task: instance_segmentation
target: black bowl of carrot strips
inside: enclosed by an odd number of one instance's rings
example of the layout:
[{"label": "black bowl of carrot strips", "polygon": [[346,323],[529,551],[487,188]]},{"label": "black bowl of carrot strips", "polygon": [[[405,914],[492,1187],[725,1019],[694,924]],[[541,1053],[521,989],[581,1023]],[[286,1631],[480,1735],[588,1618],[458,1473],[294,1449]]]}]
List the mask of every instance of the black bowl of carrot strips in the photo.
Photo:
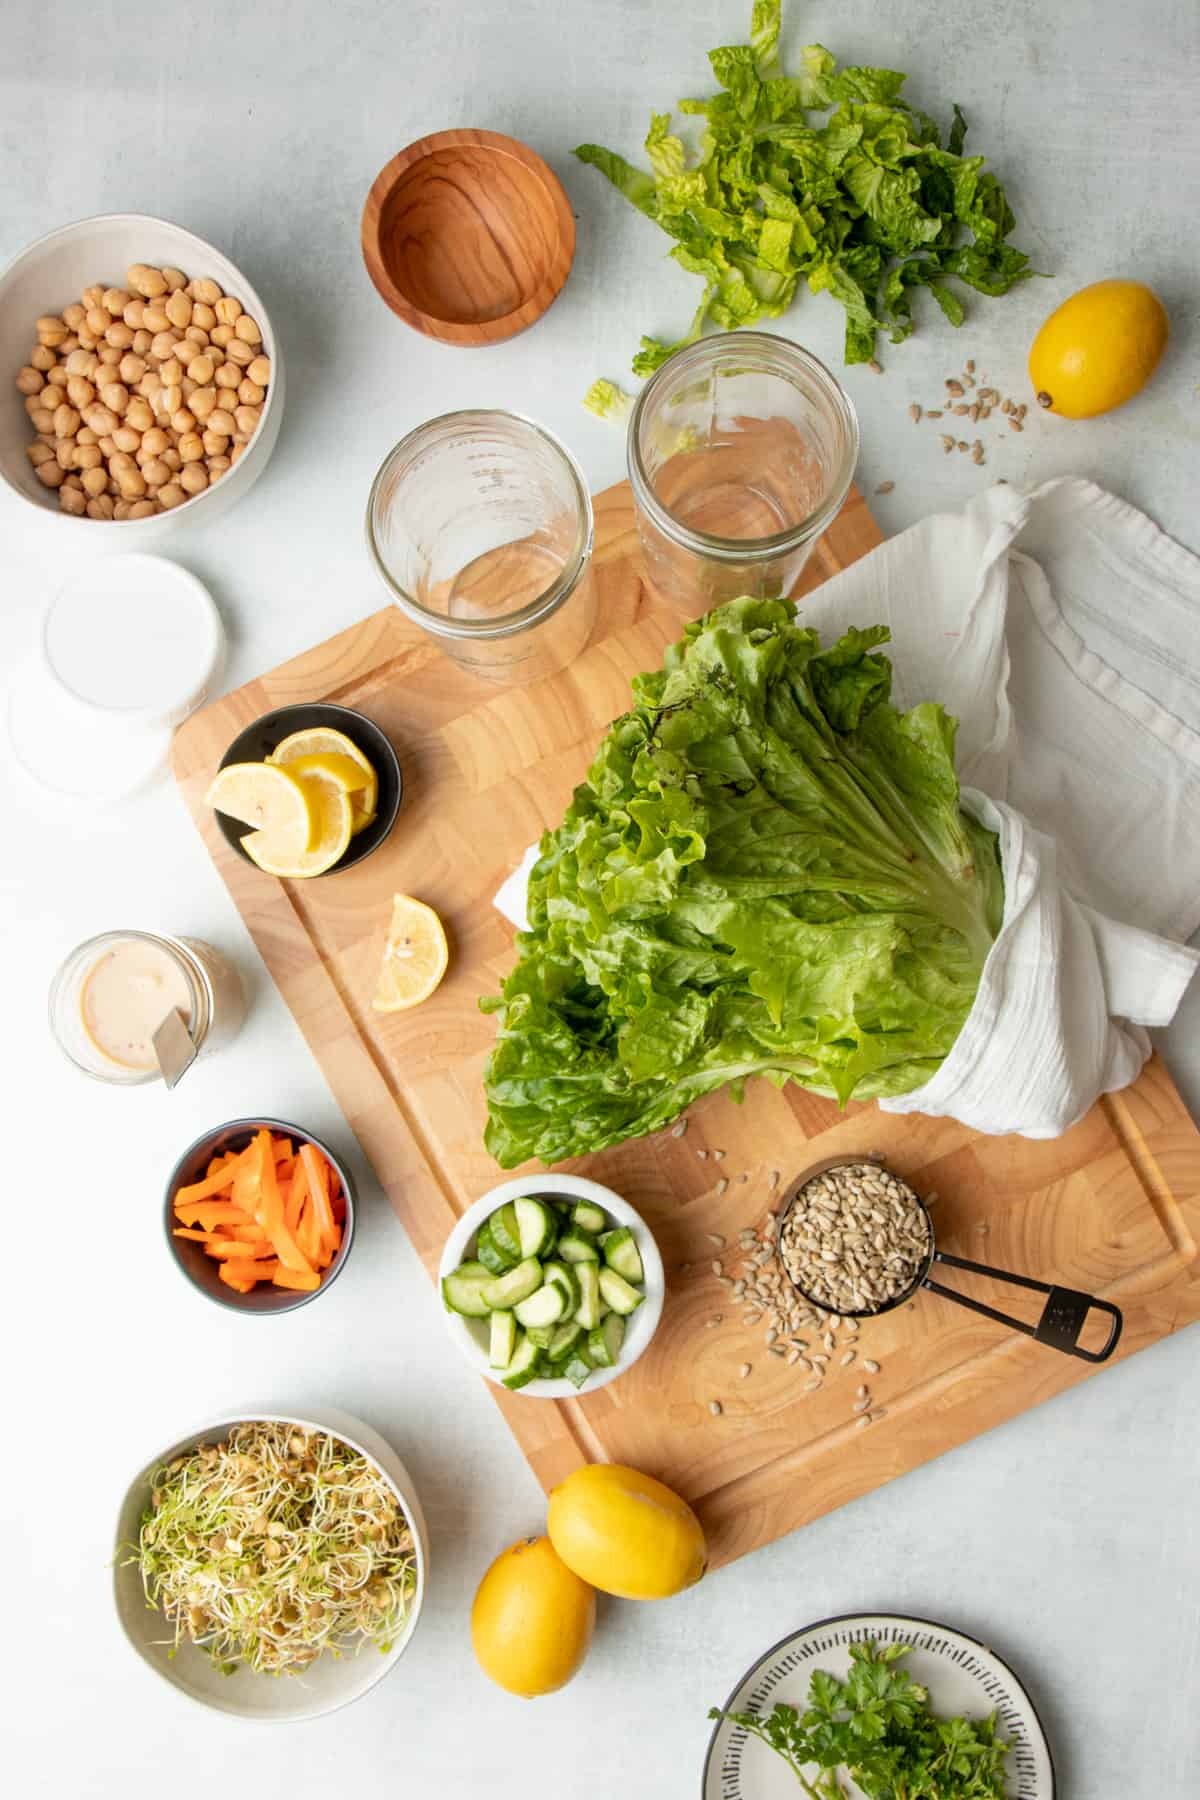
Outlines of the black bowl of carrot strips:
[{"label": "black bowl of carrot strips", "polygon": [[165,1224],[168,1244],[183,1274],[208,1298],[242,1313],[275,1314],[290,1311],[318,1297],[335,1279],[348,1257],[354,1233],[354,1195],[347,1170],[326,1144],[301,1128],[278,1119],[242,1118],[205,1133],[180,1157],[168,1181],[165,1200]]}]

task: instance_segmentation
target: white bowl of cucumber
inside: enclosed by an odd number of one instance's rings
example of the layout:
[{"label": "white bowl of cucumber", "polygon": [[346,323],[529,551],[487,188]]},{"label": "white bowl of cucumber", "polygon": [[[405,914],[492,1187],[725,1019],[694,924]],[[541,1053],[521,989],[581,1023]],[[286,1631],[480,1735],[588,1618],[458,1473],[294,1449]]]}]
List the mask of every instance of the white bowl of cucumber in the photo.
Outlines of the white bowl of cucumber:
[{"label": "white bowl of cucumber", "polygon": [[570,1174],[521,1177],[497,1185],[472,1205],[451,1232],[442,1254],[439,1282],[452,1335],[470,1364],[495,1384],[535,1398],[560,1399],[589,1393],[620,1378],[646,1350],[658,1325],[666,1292],[662,1260],[652,1235],[636,1210],[608,1187]]}]

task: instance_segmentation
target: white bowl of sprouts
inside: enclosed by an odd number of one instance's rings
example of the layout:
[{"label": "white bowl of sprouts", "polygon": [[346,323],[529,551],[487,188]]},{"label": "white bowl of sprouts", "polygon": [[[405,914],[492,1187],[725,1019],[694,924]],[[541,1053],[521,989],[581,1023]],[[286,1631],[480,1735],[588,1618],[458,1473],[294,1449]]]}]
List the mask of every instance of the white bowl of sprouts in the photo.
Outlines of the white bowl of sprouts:
[{"label": "white bowl of sprouts", "polygon": [[330,1713],[366,1693],[392,1668],[413,1635],[424,1597],[428,1560],[426,1527],[415,1489],[402,1460],[369,1425],[328,1407],[314,1418],[255,1410],[215,1420],[171,1444],[146,1464],[127,1490],[117,1523],[113,1587],[119,1621],[132,1648],[153,1671],[200,1705],[247,1719],[293,1721]]}]

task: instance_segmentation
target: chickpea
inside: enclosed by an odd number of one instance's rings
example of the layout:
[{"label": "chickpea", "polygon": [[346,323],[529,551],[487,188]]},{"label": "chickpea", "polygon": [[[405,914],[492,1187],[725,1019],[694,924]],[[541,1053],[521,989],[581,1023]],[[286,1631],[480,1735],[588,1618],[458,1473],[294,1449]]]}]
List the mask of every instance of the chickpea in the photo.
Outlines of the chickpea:
[{"label": "chickpea", "polygon": [[59,490],[59,505],[62,511],[75,516],[81,516],[85,513],[87,501],[84,492],[80,489],[69,487],[65,482]]},{"label": "chickpea", "polygon": [[193,326],[204,329],[207,333],[211,331],[214,325],[218,322],[214,308],[202,300],[196,299],[193,304],[192,321]]},{"label": "chickpea", "polygon": [[90,406],[96,397],[96,390],[93,384],[82,376],[69,376],[66,385],[67,397],[71,405],[82,412],[85,407]]},{"label": "chickpea", "polygon": [[246,373],[247,378],[265,389],[269,383],[271,371],[269,356],[259,355],[247,366]]},{"label": "chickpea", "polygon": [[109,324],[103,335],[106,343],[123,351],[128,349],[132,346],[134,338],[134,331],[120,319]]},{"label": "chickpea", "polygon": [[170,441],[166,433],[156,426],[143,433],[142,448],[152,456],[160,456],[169,446]]},{"label": "chickpea", "polygon": [[186,335],[176,346],[173,360],[184,369],[189,369],[191,363],[203,354],[202,347]]},{"label": "chickpea", "polygon": [[222,296],[222,291],[218,283],[210,278],[202,278],[192,279],[186,289],[192,299],[212,307]]},{"label": "chickpea", "polygon": [[210,332],[210,340],[213,345],[224,349],[233,338],[234,334],[232,326],[217,323]]},{"label": "chickpea", "polygon": [[72,332],[77,331],[80,324],[85,321],[87,309],[81,302],[75,302],[64,308],[62,315],[64,323],[69,327]]},{"label": "chickpea", "polygon": [[222,324],[233,326],[243,311],[240,301],[233,297],[226,295],[216,302],[214,308],[218,321]]},{"label": "chickpea", "polygon": [[185,406],[190,405],[190,397],[197,389],[197,384],[189,376],[185,374],[180,385]]},{"label": "chickpea", "polygon": [[220,478],[231,466],[229,457],[223,454],[216,454],[207,456],[206,463],[209,476],[210,484]]},{"label": "chickpea", "polygon": [[158,393],[162,386],[161,379],[155,370],[148,369],[146,373],[136,385],[136,392],[152,402],[154,395]]},{"label": "chickpea", "polygon": [[172,387],[180,385],[183,373],[182,366],[176,357],[170,357],[159,365],[158,372],[164,387]]},{"label": "chickpea", "polygon": [[122,471],[117,475],[118,486],[122,497],[128,500],[135,500],[143,498],[147,491],[146,483],[140,471],[135,467]]},{"label": "chickpea", "polygon": [[29,359],[30,366],[39,371],[45,373],[54,367],[58,361],[54,351],[46,345],[39,343],[31,352]]},{"label": "chickpea", "polygon": [[168,386],[164,384],[152,403],[159,416],[165,416],[169,418],[182,408],[182,391],[180,385]]},{"label": "chickpea", "polygon": [[101,438],[113,431],[118,423],[117,417],[103,404],[97,403],[88,407],[83,414],[84,422]]},{"label": "chickpea", "polygon": [[84,492],[94,499],[106,491],[108,478],[106,470],[97,464],[86,467],[81,478]]},{"label": "chickpea", "polygon": [[85,322],[87,330],[97,337],[102,337],[112,321],[110,316],[101,304],[89,308],[85,316]]},{"label": "chickpea", "polygon": [[208,474],[201,461],[193,460],[185,463],[179,474],[179,485],[183,487],[186,493],[191,496],[204,491],[208,485]]},{"label": "chickpea", "polygon": [[103,340],[98,338],[85,327],[81,326],[77,334],[79,346],[90,351],[94,351]]},{"label": "chickpea", "polygon": [[65,389],[69,376],[64,364],[59,364],[46,373],[46,387],[42,392],[47,401],[54,389]]},{"label": "chickpea", "polygon": [[105,290],[102,296],[101,305],[114,319],[122,316],[124,307],[134,298],[131,294],[124,290],[113,287]]},{"label": "chickpea", "polygon": [[132,387],[146,371],[147,366],[146,361],[131,350],[122,357],[118,366],[118,371],[122,382],[128,387]]},{"label": "chickpea", "polygon": [[97,444],[81,444],[77,438],[75,466],[82,471],[102,473],[106,482],[108,472],[102,468],[103,456]]},{"label": "chickpea", "polygon": [[175,482],[169,482],[159,489],[157,496],[158,503],[165,510],[169,510],[184,502],[187,496],[182,486]]},{"label": "chickpea", "polygon": [[242,379],[237,391],[237,398],[241,405],[260,406],[265,398],[265,390],[247,377]]},{"label": "chickpea", "polygon": [[80,346],[77,333],[70,333],[61,343],[58,347],[58,353],[60,357],[64,357]]},{"label": "chickpea", "polygon": [[170,323],[182,331],[191,323],[192,309],[192,301],[181,289],[170,294],[166,301],[164,309]]},{"label": "chickpea", "polygon": [[200,420],[207,420],[217,406],[217,390],[213,386],[196,387],[189,398],[188,405],[195,417]]},{"label": "chickpea", "polygon": [[174,445],[170,445],[167,449],[163,451],[161,459],[173,473],[179,471],[182,466],[182,459],[178,450]]},{"label": "chickpea", "polygon": [[210,340],[208,330],[191,323],[185,331],[185,341],[194,343],[198,350],[204,350],[208,348]]},{"label": "chickpea", "polygon": [[38,439],[26,447],[26,455],[35,469],[45,462],[55,460],[55,454],[47,444]]},{"label": "chickpea", "polygon": [[143,434],[153,426],[153,412],[147,401],[139,395],[130,400],[125,415],[125,426]]},{"label": "chickpea", "polygon": [[31,419],[35,413],[45,408],[47,399],[51,397],[53,390],[48,391],[44,388],[40,393],[26,396],[23,401],[24,410]]},{"label": "chickpea", "polygon": [[115,443],[111,435],[105,434],[98,439],[98,444],[105,458],[110,461],[116,452]]},{"label": "chickpea", "polygon": [[145,301],[140,299],[130,299],[124,308],[122,314],[123,321],[135,331],[143,326],[144,322]]},{"label": "chickpea", "polygon": [[168,284],[161,272],[144,264],[134,264],[127,271],[127,283],[130,289],[147,299],[154,299],[168,292]]},{"label": "chickpea", "polygon": [[202,387],[211,385],[215,374],[215,365],[212,357],[202,353],[193,359],[189,367],[189,372],[194,380]]},{"label": "chickpea", "polygon": [[229,447],[229,440],[226,434],[207,429],[203,432],[202,439],[203,448],[207,456],[211,459],[224,456]]},{"label": "chickpea", "polygon": [[113,518],[119,521],[127,519],[130,515],[131,502],[119,498],[115,503],[113,510]]},{"label": "chickpea", "polygon": [[173,331],[162,331],[155,334],[151,346],[151,355],[161,362],[173,359],[174,351],[180,337]]},{"label": "chickpea", "polygon": [[146,357],[150,351],[153,335],[149,330],[143,327],[135,331],[131,349],[139,356]]},{"label": "chickpea", "polygon": [[170,293],[185,291],[187,283],[187,276],[180,270],[172,266],[164,266],[160,271]]},{"label": "chickpea", "polygon": [[65,479],[65,472],[59,465],[52,455],[48,460],[44,461],[37,466],[35,471],[38,479],[48,488],[57,489],[62,485]]},{"label": "chickpea", "polygon": [[54,315],[43,315],[37,320],[36,331],[39,341],[48,348],[56,349],[70,333],[69,328],[61,317]]},{"label": "chickpea", "polygon": [[179,453],[184,465],[200,461],[205,453],[202,437],[192,430],[181,435],[178,444]]},{"label": "chickpea", "polygon": [[57,441],[55,451],[55,459],[65,472],[69,472],[77,466],[77,446],[73,437],[64,437]]},{"label": "chickpea", "polygon": [[130,396],[128,388],[122,382],[112,382],[100,386],[100,397],[103,404],[112,412],[121,415],[126,411]]},{"label": "chickpea", "polygon": [[86,515],[91,519],[99,521],[111,521],[114,516],[114,504],[111,498],[104,493],[89,500],[86,507]]},{"label": "chickpea", "polygon": [[152,456],[141,464],[141,470],[148,487],[153,490],[163,485],[170,480],[172,472],[167,463],[157,456]]},{"label": "chickpea", "polygon": [[171,429],[182,439],[194,433],[197,421],[191,411],[186,407],[181,405],[178,410],[171,415],[170,420]]},{"label": "chickpea", "polygon": [[140,447],[141,439],[141,433],[127,425],[121,425],[113,434],[113,442],[122,453],[133,453]]},{"label": "chickpea", "polygon": [[228,361],[244,369],[254,359],[255,353],[253,347],[236,337],[226,347],[226,356]]},{"label": "chickpea", "polygon": [[240,367],[230,362],[225,362],[217,368],[214,379],[218,388],[226,388],[236,390],[242,377]]},{"label": "chickpea", "polygon": [[155,304],[147,304],[144,308],[142,325],[153,334],[170,329],[170,321],[163,305]]},{"label": "chickpea", "polygon": [[54,413],[44,406],[39,406],[30,411],[31,422],[36,432],[40,434],[53,434],[54,422]]},{"label": "chickpea", "polygon": [[236,429],[233,413],[223,407],[218,407],[210,413],[208,421],[208,429],[225,437],[231,437]]},{"label": "chickpea", "polygon": [[124,471],[134,468],[136,465],[134,457],[129,453],[116,448],[115,443],[109,457],[109,473],[115,480]]},{"label": "chickpea", "polygon": [[153,500],[146,498],[131,502],[128,508],[128,518],[133,519],[139,519],[152,516],[158,509]]},{"label": "chickpea", "polygon": [[235,334],[238,339],[250,345],[262,345],[262,332],[256,321],[248,314],[243,313],[235,322]]},{"label": "chickpea", "polygon": [[235,410],[234,417],[238,432],[245,435],[247,439],[252,436],[258,425],[261,415],[259,408],[255,406],[239,405]]},{"label": "chickpea", "polygon": [[20,370],[16,379],[17,388],[23,395],[33,396],[39,393],[45,384],[45,378],[42,372],[27,364]]},{"label": "chickpea", "polygon": [[98,365],[98,359],[95,354],[83,349],[79,349],[70,353],[66,362],[66,367],[70,375],[90,378]]},{"label": "chickpea", "polygon": [[76,442],[82,446],[95,446],[98,442],[97,434],[89,427],[85,425],[80,427],[76,435]]},{"label": "chickpea", "polygon": [[56,438],[73,438],[81,422],[80,412],[64,402],[57,407],[53,415],[53,428]]},{"label": "chickpea", "polygon": [[123,353],[120,347],[102,344],[96,353],[98,364],[114,370],[118,368]]}]

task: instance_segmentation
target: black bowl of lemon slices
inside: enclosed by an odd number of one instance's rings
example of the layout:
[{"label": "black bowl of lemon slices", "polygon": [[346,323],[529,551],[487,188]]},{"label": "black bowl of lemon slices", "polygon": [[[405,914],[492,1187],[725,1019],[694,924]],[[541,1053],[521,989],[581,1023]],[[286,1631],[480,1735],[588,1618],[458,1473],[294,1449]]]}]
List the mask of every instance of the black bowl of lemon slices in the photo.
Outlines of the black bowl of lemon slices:
[{"label": "black bowl of lemon slices", "polygon": [[207,796],[225,840],[247,860],[267,873],[286,879],[305,879],[341,872],[361,862],[384,842],[394,825],[402,801],[403,781],[398,755],[384,732],[363,714],[331,703],[302,703],[277,708],[247,726],[227,748]]}]

